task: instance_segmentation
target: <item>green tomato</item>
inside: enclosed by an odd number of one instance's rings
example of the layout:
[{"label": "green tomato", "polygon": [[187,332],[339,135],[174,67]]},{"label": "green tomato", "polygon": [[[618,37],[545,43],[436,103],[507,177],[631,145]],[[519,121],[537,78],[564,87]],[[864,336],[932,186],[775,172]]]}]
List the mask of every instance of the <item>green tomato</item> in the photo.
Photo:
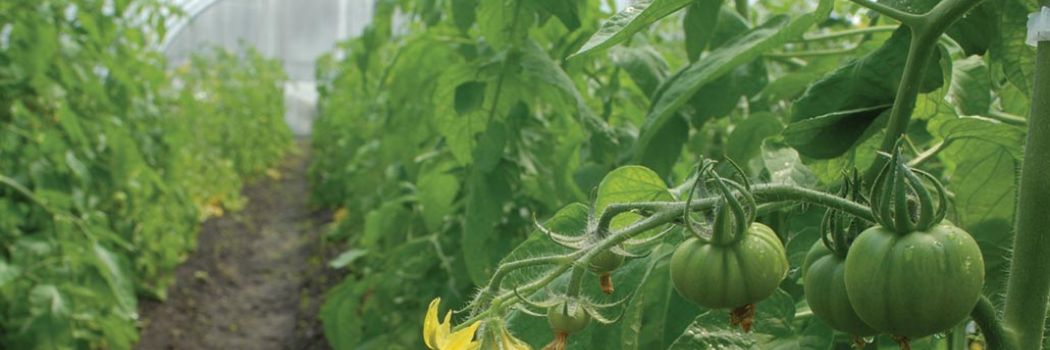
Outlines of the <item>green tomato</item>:
[{"label": "green tomato", "polygon": [[709,308],[736,308],[761,301],[774,293],[787,273],[789,266],[784,247],[772,229],[760,223],[753,223],[739,240],[725,245],[704,242],[694,237],[687,240],[677,247],[671,258],[670,271],[673,284],[678,293],[685,298],[701,306]]},{"label": "green tomato", "polygon": [[927,230],[900,234],[879,226],[867,229],[853,242],[846,259],[845,280],[848,297],[860,318],[875,329],[885,333],[915,339],[946,330],[960,323],[971,313],[981,294],[984,280],[984,267],[982,255],[976,242],[969,234],[945,221]]},{"label": "green tomato", "polygon": [[591,317],[583,307],[579,303],[567,301],[548,308],[547,313],[548,321],[552,329],[555,333],[572,334],[581,331],[589,324]]},{"label": "green tomato", "polygon": [[615,253],[610,250],[606,250],[596,253],[589,262],[588,267],[590,271],[598,275],[608,274],[622,265],[625,261],[625,257]]},{"label": "green tomato", "polygon": [[803,267],[803,277],[805,297],[813,313],[823,320],[834,329],[857,336],[870,336],[879,333],[875,329],[863,322],[856,313],[848,298],[845,282],[845,260],[828,249],[822,242],[818,241],[811,248],[806,255]]}]

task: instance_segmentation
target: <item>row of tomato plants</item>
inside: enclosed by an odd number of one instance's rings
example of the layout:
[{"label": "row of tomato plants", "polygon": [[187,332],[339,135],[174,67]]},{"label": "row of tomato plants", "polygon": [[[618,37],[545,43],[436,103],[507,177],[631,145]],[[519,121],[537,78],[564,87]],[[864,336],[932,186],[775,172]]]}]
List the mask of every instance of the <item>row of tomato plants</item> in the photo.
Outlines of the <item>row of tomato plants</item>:
[{"label": "row of tomato plants", "polygon": [[[328,294],[322,314],[328,339],[335,348],[418,348],[420,326],[430,349],[512,348],[645,349],[891,347],[959,349],[972,344],[1033,349],[1041,346],[1046,293],[1032,211],[1040,209],[1040,171],[1048,168],[1036,125],[1039,87],[1035,51],[1024,43],[1026,15],[1037,8],[1033,0],[774,1],[642,0],[615,14],[606,5],[588,1],[378,1],[372,26],[319,62],[321,117],[313,140],[319,152],[311,170],[318,201],[345,209],[329,237],[347,242],[349,249],[331,264],[347,270],[347,279]],[[441,305],[453,305],[462,319],[439,318]],[[737,263],[720,265],[710,256],[737,257]],[[847,169],[859,169],[863,176],[842,176]],[[1010,250],[1028,255],[1010,260]]]},{"label": "row of tomato plants", "polygon": [[194,248],[200,220],[243,205],[239,194],[242,183],[275,165],[292,145],[292,134],[283,122],[283,68],[253,51],[241,55],[219,51],[195,58],[186,65],[170,69],[155,45],[164,33],[164,13],[174,12],[160,1],[18,0],[0,2],[0,155],[0,311],[0,349],[130,349],[138,338],[138,299],[144,297],[163,299],[173,280],[173,269]]}]

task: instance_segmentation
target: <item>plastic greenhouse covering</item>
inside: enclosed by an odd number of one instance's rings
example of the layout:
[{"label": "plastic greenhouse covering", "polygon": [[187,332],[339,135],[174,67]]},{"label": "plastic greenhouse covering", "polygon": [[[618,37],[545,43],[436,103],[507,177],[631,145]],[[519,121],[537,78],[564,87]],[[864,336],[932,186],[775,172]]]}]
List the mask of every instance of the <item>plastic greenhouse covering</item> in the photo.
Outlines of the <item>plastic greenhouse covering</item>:
[{"label": "plastic greenhouse covering", "polygon": [[368,23],[374,6],[371,0],[183,0],[171,2],[182,9],[186,15],[168,21],[169,32],[163,43],[163,49],[171,62],[177,66],[195,53],[206,52],[217,46],[235,50],[253,47],[265,56],[278,59],[282,62],[289,77],[286,87],[286,120],[296,134],[308,134],[315,110],[314,106],[317,98],[314,83],[314,62],[317,57],[332,49],[337,41],[358,35]]}]

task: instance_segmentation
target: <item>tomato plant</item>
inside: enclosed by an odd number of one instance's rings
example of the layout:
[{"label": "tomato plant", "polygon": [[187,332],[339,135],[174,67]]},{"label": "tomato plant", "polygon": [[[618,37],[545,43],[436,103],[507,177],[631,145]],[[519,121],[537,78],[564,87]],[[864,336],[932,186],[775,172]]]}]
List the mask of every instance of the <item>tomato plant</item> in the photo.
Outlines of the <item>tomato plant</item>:
[{"label": "tomato plant", "polygon": [[[437,297],[463,307],[456,330],[482,325],[475,339],[516,339],[536,347],[551,342],[550,326],[521,308],[534,300],[568,298],[597,304],[622,299],[609,310],[623,314],[613,322],[585,327],[564,342],[569,349],[638,349],[910,347],[921,349],[963,349],[970,345],[1010,349],[1040,349],[1050,280],[1037,230],[1050,224],[1036,214],[1050,196],[1045,187],[1050,147],[1036,121],[1045,117],[1043,65],[1034,49],[1024,44],[1027,14],[1036,10],[1035,1],[927,0],[790,1],[642,0],[623,8],[592,1],[453,0],[378,2],[371,27],[318,62],[322,114],[313,141],[319,154],[311,169],[316,200],[352,213],[331,229],[329,237],[347,245],[347,254],[369,253],[345,265],[346,279],[329,293],[323,315],[329,344],[343,350],[375,343],[394,350],[419,347],[419,325],[403,321],[423,314],[425,301]],[[749,334],[730,327],[733,323],[752,326]],[[856,177],[841,176],[843,169],[859,169]],[[897,175],[878,176],[886,168]]]},{"label": "tomato plant", "polygon": [[283,121],[283,73],[280,66],[256,53],[248,53],[244,60],[226,52],[196,59],[192,64],[170,70],[155,48],[157,34],[163,30],[167,6],[157,1],[11,0],[0,3],[0,297],[0,349],[130,349],[138,338],[138,297],[163,298],[174,280],[174,269],[195,245],[201,218],[239,207],[241,183],[274,165],[291,146],[292,138]]}]

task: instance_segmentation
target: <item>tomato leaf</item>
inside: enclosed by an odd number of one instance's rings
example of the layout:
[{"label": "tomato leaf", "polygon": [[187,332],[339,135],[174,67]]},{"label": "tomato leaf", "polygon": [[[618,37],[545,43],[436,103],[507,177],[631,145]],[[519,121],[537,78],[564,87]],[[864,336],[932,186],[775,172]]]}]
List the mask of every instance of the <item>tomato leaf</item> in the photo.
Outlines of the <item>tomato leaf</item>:
[{"label": "tomato leaf", "polygon": [[993,89],[989,71],[981,56],[971,56],[964,59],[953,61],[953,74],[950,88],[948,92],[949,98],[963,115],[985,115],[991,107],[992,101],[991,93]]},{"label": "tomato leaf", "polygon": [[731,159],[744,169],[748,169],[750,160],[758,156],[762,148],[763,142],[766,138],[780,134],[783,127],[782,123],[770,113],[756,113],[750,115],[741,122],[736,124],[727,141],[726,152],[726,157]]},{"label": "tomato leaf", "polygon": [[510,185],[502,172],[498,170],[491,173],[481,172],[473,173],[467,183],[466,221],[463,228],[461,242],[463,258],[467,263],[467,270],[471,279],[475,285],[483,286],[494,271],[494,267],[504,250],[494,249],[499,241],[508,239],[507,234],[502,234],[495,230],[495,226],[502,216],[504,204],[510,197]]},{"label": "tomato leaf", "polygon": [[576,59],[585,55],[599,51],[620,43],[628,39],[632,35],[653,23],[673,13],[690,4],[693,0],[640,0],[632,4],[622,11],[605,21],[594,35],[574,54],[568,59]]},{"label": "tomato leaf", "polygon": [[886,104],[835,112],[791,123],[784,129],[783,136],[788,143],[801,153],[809,157],[820,159],[828,159],[836,157],[851,149],[871,135],[877,130],[881,129],[892,108],[892,104]]},{"label": "tomato leaf", "polygon": [[476,10],[479,0],[451,0],[452,12],[453,21],[458,29],[462,32],[467,32],[474,24],[476,20]]},{"label": "tomato leaf", "polygon": [[616,169],[607,174],[598,187],[594,205],[595,213],[602,213],[609,205],[617,203],[626,203],[650,201],[669,201],[673,200],[665,182],[656,173],[649,169],[641,166],[625,166]]},{"label": "tomato leaf", "polygon": [[770,175],[770,182],[805,187],[811,187],[817,184],[817,179],[811,170],[803,164],[796,150],[781,144],[767,141],[763,145],[762,155],[765,166]]},{"label": "tomato leaf", "polygon": [[683,26],[687,56],[692,63],[698,60],[715,33],[715,29],[719,21],[719,10],[722,6],[723,0],[699,0],[688,6],[683,21]]},{"label": "tomato leaf", "polygon": [[575,115],[580,123],[595,136],[599,138],[606,144],[616,144],[616,138],[610,126],[595,114],[587,104],[583,96],[576,87],[571,79],[561,67],[557,65],[539,45],[533,41],[529,41],[522,53],[521,62],[524,79],[542,82],[558,90],[575,108]]},{"label": "tomato leaf", "polygon": [[625,71],[646,96],[652,97],[657,88],[663,83],[667,76],[667,63],[652,47],[644,46],[617,48],[612,51],[613,62],[619,67]]},{"label": "tomato leaf", "polygon": [[1035,63],[1035,48],[1026,45],[1028,14],[1037,10],[1038,4],[1032,1],[1018,0],[1002,0],[1002,12],[1000,16],[1000,36],[990,48],[990,54],[993,59],[1001,64],[1002,69],[1010,83],[1017,87],[1025,96],[1029,96],[1032,90],[1031,81],[1034,75]]},{"label": "tomato leaf", "polygon": [[[821,159],[835,158],[876,132],[870,128],[882,128],[876,121],[885,105],[892,105],[903,71],[910,41],[910,29],[901,27],[881,47],[857,60],[850,61],[811,86],[793,105],[791,119],[793,124],[807,120],[824,117],[820,125],[812,124],[804,126],[813,138],[787,137],[788,141],[805,156]],[[943,84],[942,74],[935,64],[930,64],[920,86],[920,92],[934,91]],[[941,58],[938,50],[930,60],[935,63]],[[789,125],[788,130],[803,127]],[[827,137],[833,133],[836,137]],[[845,134],[838,134],[844,130]]]},{"label": "tomato leaf", "polygon": [[727,73],[736,67],[756,59],[763,53],[799,36],[815,23],[829,15],[831,8],[831,0],[822,0],[815,11],[790,20],[785,16],[777,16],[758,27],[715,50],[700,60],[684,68],[678,77],[667,82],[668,86],[651,108],[640,130],[640,134],[635,147],[643,150],[652,142],[657,133],[680,108],[703,86]]}]

